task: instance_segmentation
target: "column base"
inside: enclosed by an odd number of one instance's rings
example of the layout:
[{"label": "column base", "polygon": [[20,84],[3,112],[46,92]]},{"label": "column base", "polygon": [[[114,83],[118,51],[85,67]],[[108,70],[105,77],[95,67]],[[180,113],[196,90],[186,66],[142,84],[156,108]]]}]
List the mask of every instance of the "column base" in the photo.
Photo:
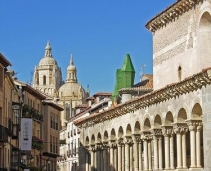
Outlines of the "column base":
[{"label": "column base", "polygon": [[189,169],[187,168],[177,168],[174,170],[179,171],[189,171]]},{"label": "column base", "polygon": [[203,171],[205,169],[201,168],[189,168],[189,171]]}]

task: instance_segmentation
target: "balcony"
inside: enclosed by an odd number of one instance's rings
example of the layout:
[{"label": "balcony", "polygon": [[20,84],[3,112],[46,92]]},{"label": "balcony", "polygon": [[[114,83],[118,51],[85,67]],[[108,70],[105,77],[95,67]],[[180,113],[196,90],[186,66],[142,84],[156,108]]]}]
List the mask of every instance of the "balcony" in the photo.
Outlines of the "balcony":
[{"label": "balcony", "polygon": [[35,110],[37,109],[32,108],[25,104],[23,107],[22,113],[22,117],[25,118],[34,118],[32,119],[36,120],[40,122],[43,122],[43,115],[38,112],[40,111]]},{"label": "balcony", "polygon": [[[5,126],[0,125],[0,142],[8,142],[8,134],[7,131],[8,133],[8,128],[4,127]],[[1,170],[0,169],[0,171],[1,171]]]},{"label": "balcony", "polygon": [[35,149],[39,150],[43,149],[43,140],[42,140],[37,137],[33,136],[32,139],[32,148]]}]

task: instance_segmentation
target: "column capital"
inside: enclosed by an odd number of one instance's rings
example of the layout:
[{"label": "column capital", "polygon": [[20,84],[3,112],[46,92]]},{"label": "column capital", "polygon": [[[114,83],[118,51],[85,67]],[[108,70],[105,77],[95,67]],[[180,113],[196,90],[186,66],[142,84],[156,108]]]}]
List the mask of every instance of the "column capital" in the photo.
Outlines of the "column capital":
[{"label": "column capital", "polygon": [[188,131],[188,127],[186,122],[181,122],[183,123],[173,123],[173,128],[175,133],[178,134],[186,134]]},{"label": "column capital", "polygon": [[154,139],[158,138],[162,136],[162,129],[160,128],[153,128],[152,130],[151,128],[151,132],[153,135]]},{"label": "column capital", "polygon": [[139,134],[133,134],[132,139],[133,137],[133,142],[136,143],[140,143],[141,141],[141,135]]},{"label": "column capital", "polygon": [[196,119],[189,119],[191,120],[186,120],[188,127],[190,131],[197,131],[197,127],[199,126],[200,128],[202,125],[202,120]]},{"label": "column capital", "polygon": [[96,147],[95,144],[90,144],[89,147],[89,151],[91,151],[95,152],[96,151]]},{"label": "column capital", "polygon": [[151,132],[149,131],[143,131],[141,137],[142,140],[145,141],[151,140],[150,141],[153,139],[153,136]]},{"label": "column capital", "polygon": [[125,136],[125,144],[127,144],[132,145],[133,143],[133,141],[132,136]]},{"label": "column capital", "polygon": [[117,147],[117,143],[116,140],[109,140],[109,144],[110,148],[116,148]]},{"label": "column capital", "polygon": [[119,146],[125,145],[124,144],[124,139],[125,138],[121,137],[117,140],[119,142],[117,142]]},{"label": "column capital", "polygon": [[171,136],[175,133],[174,132],[173,126],[162,126],[162,134],[165,136]]}]

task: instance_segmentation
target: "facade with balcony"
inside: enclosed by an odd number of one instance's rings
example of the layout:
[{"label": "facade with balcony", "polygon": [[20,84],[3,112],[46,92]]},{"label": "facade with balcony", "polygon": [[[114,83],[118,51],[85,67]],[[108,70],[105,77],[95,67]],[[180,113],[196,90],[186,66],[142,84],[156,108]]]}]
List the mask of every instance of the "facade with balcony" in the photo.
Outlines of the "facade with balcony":
[{"label": "facade with balcony", "polygon": [[1,54],[0,55],[0,169],[1,171],[12,170],[17,170],[20,166],[18,161],[18,157],[20,154],[18,143],[19,132],[18,127],[19,127],[18,120],[18,116],[20,113],[20,111],[18,107],[19,105],[19,101],[18,90],[15,85],[13,79],[13,75],[15,74],[6,68],[11,65],[9,61]]}]

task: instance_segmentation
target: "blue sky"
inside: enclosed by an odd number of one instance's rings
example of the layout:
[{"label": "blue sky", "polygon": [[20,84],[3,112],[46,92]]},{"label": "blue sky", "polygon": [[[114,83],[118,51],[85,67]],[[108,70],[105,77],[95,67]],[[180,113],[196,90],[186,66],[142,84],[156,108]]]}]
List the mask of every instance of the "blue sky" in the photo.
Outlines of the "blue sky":
[{"label": "blue sky", "polygon": [[145,28],[145,24],[151,19],[164,10],[177,0],[82,0],[36,0],[32,1],[26,0],[6,0],[1,2],[0,9],[0,51],[12,64],[12,68],[17,74],[18,79],[22,81],[27,82],[31,80],[31,73],[44,55],[44,49],[49,39],[52,49],[53,57],[55,58],[62,69],[63,79],[66,79],[66,68],[68,67],[70,59],[70,54],[73,54],[74,63],[77,68],[77,75],[78,81],[85,89],[89,83],[91,94],[99,92],[112,92],[115,84],[115,75],[116,69],[121,68],[126,54],[130,54],[136,73],[135,83],[139,82],[140,76],[141,66],[145,64],[144,73],[152,73],[152,33]]}]

